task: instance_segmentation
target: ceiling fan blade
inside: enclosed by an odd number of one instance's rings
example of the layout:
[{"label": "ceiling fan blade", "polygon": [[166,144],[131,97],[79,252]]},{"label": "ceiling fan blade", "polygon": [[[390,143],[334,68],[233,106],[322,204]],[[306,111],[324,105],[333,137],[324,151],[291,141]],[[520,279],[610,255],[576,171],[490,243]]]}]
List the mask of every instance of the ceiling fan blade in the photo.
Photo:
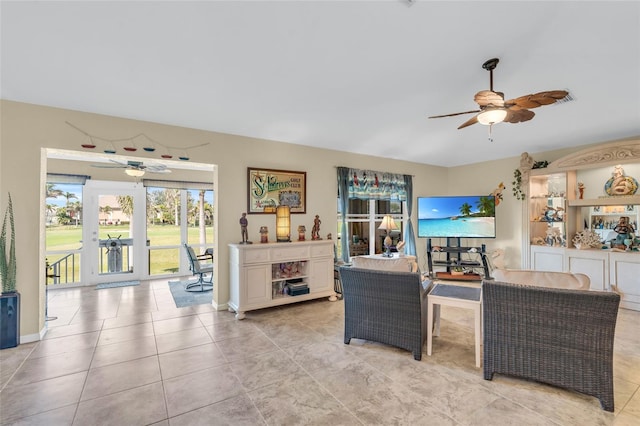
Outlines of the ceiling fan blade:
[{"label": "ceiling fan blade", "polygon": [[535,113],[529,110],[525,109],[507,109],[507,115],[503,121],[511,123],[518,123],[531,120],[535,115]]},{"label": "ceiling fan blade", "polygon": [[565,98],[569,95],[569,92],[562,90],[555,90],[551,91],[547,91],[521,96],[504,102],[505,106],[511,109],[526,109],[535,108],[540,106],[553,104]]},{"label": "ceiling fan blade", "polygon": [[127,168],[129,167],[125,165],[107,164],[92,164],[91,167],[100,168],[111,168],[118,169],[123,168]]},{"label": "ceiling fan blade", "polygon": [[448,117],[466,114],[473,113],[477,113],[481,111],[479,110],[471,110],[473,111],[469,111],[456,113],[441,115],[427,117],[430,118],[439,118]]},{"label": "ceiling fan blade", "polygon": [[458,127],[458,129],[461,129],[469,126],[474,124],[478,122],[477,117],[477,115],[468,120]]},{"label": "ceiling fan blade", "polygon": [[151,164],[153,165],[144,166],[146,165],[141,165],[140,167],[150,172],[159,173],[165,173],[166,171],[170,172],[167,168],[167,166],[163,164]]},{"label": "ceiling fan blade", "polygon": [[168,174],[172,172],[170,169],[158,169],[146,168],[145,170],[151,173],[164,174]]},{"label": "ceiling fan blade", "polygon": [[489,90],[484,90],[477,93],[474,97],[474,101],[481,107],[490,106],[488,105],[497,106],[504,106],[504,96],[502,93]]}]

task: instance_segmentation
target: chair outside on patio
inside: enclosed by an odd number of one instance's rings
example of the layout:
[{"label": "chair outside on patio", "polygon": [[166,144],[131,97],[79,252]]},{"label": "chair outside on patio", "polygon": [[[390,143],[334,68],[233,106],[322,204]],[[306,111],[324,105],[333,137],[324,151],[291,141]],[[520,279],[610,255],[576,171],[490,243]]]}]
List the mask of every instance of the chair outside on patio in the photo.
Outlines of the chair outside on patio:
[{"label": "chair outside on patio", "polygon": [[[194,275],[198,275],[198,282],[190,283],[185,286],[185,291],[196,292],[201,292],[213,289],[213,263],[208,263],[202,262],[201,258],[212,258],[212,255],[207,254],[200,256],[196,255],[195,250],[185,243],[184,246],[186,250],[188,259],[190,263],[190,268]],[[209,279],[205,278],[205,274],[210,274]]]}]

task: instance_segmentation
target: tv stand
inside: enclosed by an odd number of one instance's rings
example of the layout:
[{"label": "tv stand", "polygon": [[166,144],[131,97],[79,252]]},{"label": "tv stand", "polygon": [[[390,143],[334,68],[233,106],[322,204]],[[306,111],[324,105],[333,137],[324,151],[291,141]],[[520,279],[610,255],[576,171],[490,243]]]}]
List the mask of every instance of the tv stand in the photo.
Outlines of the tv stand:
[{"label": "tv stand", "polygon": [[[449,279],[456,280],[481,280],[483,277],[488,279],[491,278],[486,257],[486,248],[485,243],[478,247],[462,247],[460,238],[447,238],[447,246],[433,246],[431,238],[427,240],[427,249],[428,271],[431,278]],[[481,268],[484,275],[472,273],[459,274],[453,269],[457,267],[474,270],[477,268]],[[479,256],[479,260],[465,260],[460,257],[462,253],[474,254]],[[433,259],[433,253],[446,253],[446,260],[440,259]],[[438,265],[445,266],[447,272],[434,272],[434,265]]]}]

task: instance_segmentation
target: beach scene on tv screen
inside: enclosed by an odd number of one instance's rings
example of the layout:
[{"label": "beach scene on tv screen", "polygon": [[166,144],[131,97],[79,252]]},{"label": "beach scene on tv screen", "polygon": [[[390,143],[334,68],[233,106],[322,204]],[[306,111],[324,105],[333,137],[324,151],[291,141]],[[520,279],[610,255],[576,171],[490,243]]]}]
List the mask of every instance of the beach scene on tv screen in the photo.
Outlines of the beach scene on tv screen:
[{"label": "beach scene on tv screen", "polygon": [[490,196],[455,196],[453,197],[424,197],[418,198],[418,237],[450,237],[473,238],[495,238],[495,199]]}]

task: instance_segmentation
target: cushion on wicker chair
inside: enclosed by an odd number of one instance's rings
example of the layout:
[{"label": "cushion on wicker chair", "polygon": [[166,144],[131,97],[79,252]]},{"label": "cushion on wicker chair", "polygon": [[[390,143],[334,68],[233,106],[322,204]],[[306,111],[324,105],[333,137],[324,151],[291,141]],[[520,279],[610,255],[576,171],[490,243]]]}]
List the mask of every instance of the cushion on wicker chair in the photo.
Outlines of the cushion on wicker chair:
[{"label": "cushion on wicker chair", "polygon": [[389,258],[362,256],[354,256],[351,260],[353,266],[359,268],[389,271],[408,272],[417,272],[418,270],[417,262],[415,260],[415,256],[408,256]]}]

